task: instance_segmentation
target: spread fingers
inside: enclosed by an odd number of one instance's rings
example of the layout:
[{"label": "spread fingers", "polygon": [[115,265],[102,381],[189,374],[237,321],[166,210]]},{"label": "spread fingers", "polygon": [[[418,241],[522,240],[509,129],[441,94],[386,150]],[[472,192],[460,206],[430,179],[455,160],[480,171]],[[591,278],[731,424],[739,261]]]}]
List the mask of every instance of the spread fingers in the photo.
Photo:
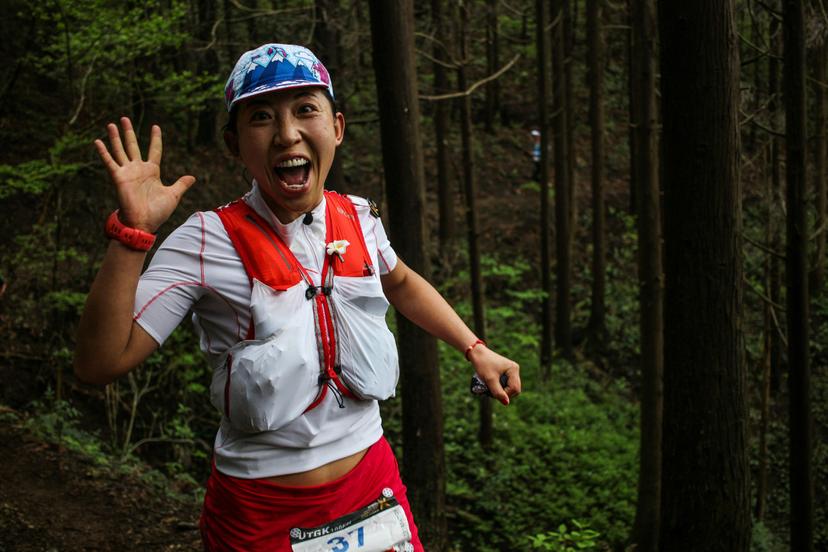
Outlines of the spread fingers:
[{"label": "spread fingers", "polygon": [[121,123],[124,133],[124,147],[129,160],[136,161],[141,161],[141,153],[138,144],[136,135],[131,123],[130,119],[126,117],[121,117]]},{"label": "spread fingers", "polygon": [[102,140],[96,139],[94,143],[96,150],[108,171],[112,174],[119,169],[119,165],[110,154]]},{"label": "spread fingers", "polygon": [[158,125],[153,125],[151,129],[151,135],[148,153],[148,161],[160,165],[162,154],[162,141],[161,130]]},{"label": "spread fingers", "polygon": [[122,166],[126,164],[129,160],[124,150],[123,145],[117,125],[110,123],[107,126],[107,131],[109,139],[111,151],[112,151],[112,157],[117,164]]}]

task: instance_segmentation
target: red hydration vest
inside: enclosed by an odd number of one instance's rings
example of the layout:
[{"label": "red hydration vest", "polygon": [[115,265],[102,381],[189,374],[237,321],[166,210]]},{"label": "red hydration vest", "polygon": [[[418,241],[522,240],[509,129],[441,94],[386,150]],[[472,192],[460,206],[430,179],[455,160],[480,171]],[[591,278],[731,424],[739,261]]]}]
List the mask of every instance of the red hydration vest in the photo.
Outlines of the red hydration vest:
[{"label": "red hydration vest", "polygon": [[[350,198],[335,192],[325,191],[326,243],[346,239],[349,243],[346,256],[325,255],[321,276],[321,286],[314,286],[310,276],[275,230],[243,200],[237,200],[216,210],[244,266],[252,287],[254,278],[278,291],[285,291],[304,280],[308,286],[305,297],[316,302],[314,311],[317,328],[317,337],[320,354],[320,392],[317,398],[305,411],[315,408],[324,399],[331,380],[342,394],[354,398],[352,393],[339,378],[340,368],[338,364],[337,333],[333,319],[329,296],[334,276],[343,277],[360,277],[372,275],[374,270],[372,261],[367,249],[358,215]],[[252,319],[245,339],[256,339],[254,325]],[[229,388],[230,378],[229,372],[226,382]],[[228,357],[228,371],[232,361]]]}]

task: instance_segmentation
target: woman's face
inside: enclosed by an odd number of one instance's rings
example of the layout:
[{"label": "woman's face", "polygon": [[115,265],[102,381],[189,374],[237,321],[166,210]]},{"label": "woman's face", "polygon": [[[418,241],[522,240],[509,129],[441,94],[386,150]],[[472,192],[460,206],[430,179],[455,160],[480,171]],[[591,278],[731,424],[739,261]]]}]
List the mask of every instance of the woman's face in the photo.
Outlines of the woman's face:
[{"label": "woman's face", "polygon": [[336,147],[343,141],[345,122],[342,113],[334,113],[323,88],[307,87],[306,88],[281,90],[257,96],[241,101],[238,107],[237,132],[228,139],[235,140],[239,157],[257,182],[268,205],[282,223],[287,223],[314,208],[322,200],[325,181],[332,164]]}]

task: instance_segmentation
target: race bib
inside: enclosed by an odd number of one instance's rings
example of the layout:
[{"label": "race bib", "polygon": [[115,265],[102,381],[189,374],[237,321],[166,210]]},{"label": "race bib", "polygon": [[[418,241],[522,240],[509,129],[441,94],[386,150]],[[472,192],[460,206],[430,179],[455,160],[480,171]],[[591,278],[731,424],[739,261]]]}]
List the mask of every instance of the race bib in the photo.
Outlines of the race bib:
[{"label": "race bib", "polygon": [[393,495],[391,488],[385,488],[379,498],[363,508],[336,519],[326,524],[312,528],[291,528],[290,535],[293,552],[382,552],[392,550],[396,552],[413,551],[413,547],[408,541],[412,536],[404,510]]}]

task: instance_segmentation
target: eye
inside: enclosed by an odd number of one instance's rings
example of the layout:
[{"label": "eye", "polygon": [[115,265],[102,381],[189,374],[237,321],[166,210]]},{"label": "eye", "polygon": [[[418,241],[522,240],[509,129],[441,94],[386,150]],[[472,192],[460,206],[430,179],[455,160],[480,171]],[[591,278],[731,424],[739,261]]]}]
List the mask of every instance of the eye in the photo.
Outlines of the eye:
[{"label": "eye", "polygon": [[250,121],[252,122],[269,120],[271,117],[270,113],[266,110],[256,110],[250,114]]},{"label": "eye", "polygon": [[306,103],[300,105],[298,109],[298,114],[309,114],[318,111],[317,105],[310,103]]}]

